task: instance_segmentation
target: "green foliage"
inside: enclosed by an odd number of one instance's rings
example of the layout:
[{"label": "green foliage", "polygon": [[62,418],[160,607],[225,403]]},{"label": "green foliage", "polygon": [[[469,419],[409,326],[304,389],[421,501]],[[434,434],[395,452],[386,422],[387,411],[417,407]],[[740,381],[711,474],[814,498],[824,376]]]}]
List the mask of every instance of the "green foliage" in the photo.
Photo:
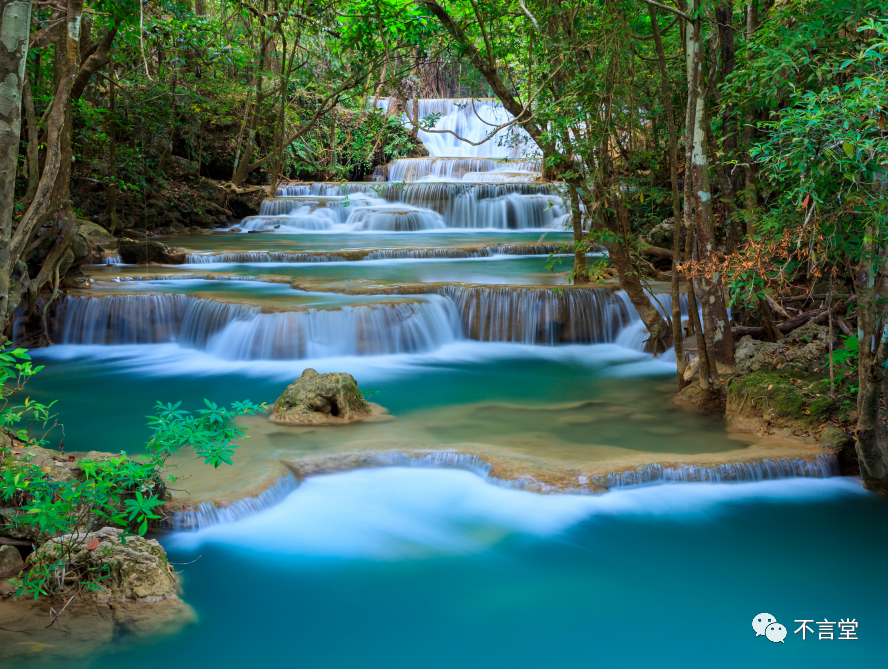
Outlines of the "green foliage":
[{"label": "green foliage", "polygon": [[[17,451],[7,429],[28,414],[45,423],[48,407],[31,403],[4,411],[0,445],[0,501],[5,506],[19,507],[21,513],[14,522],[29,532],[41,544],[55,538],[57,561],[50,564],[41,563],[26,572],[19,583],[17,594],[36,597],[62,591],[66,586],[65,577],[58,574],[67,568],[71,556],[86,540],[86,533],[108,526],[125,528],[124,536],[145,535],[151,522],[161,519],[159,512],[167,495],[166,483],[176,480],[175,467],[167,461],[185,449],[190,449],[207,464],[217,468],[223,464],[231,465],[238,441],[245,436],[246,429],[235,425],[238,417],[264,411],[266,407],[245,401],[222,407],[205,399],[205,407],[193,413],[179,408],[182,403],[170,404],[157,403],[148,423],[153,431],[144,455],[130,457],[125,453],[101,459],[81,459],[77,465],[82,475],[75,478],[54,476],[54,468],[31,460],[37,453],[27,452],[27,446],[43,443],[30,439]],[[26,351],[19,349],[0,354],[0,371],[5,399],[23,388],[24,381],[41,369],[31,367]],[[77,587],[93,592],[107,574],[104,570],[86,570],[77,574]]]},{"label": "green foliage", "polygon": [[859,346],[860,342],[857,336],[853,335],[841,338],[845,347],[834,350],[832,354],[834,365],[847,365],[856,368],[859,357]]}]

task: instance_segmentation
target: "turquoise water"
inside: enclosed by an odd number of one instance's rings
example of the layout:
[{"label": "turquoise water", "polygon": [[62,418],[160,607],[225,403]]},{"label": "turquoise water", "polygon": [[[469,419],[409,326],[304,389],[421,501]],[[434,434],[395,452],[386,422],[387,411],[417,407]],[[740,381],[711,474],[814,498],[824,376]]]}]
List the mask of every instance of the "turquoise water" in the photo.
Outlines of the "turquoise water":
[{"label": "turquoise water", "polygon": [[[545,496],[497,488],[466,472],[391,468],[312,478],[278,507],[231,525],[163,539],[174,562],[196,562],[182,566],[185,598],[195,607],[200,622],[169,638],[146,642],[125,653],[95,658],[95,667],[233,667],[256,664],[340,668],[605,666],[630,667],[827,667],[880,666],[885,653],[886,585],[877,577],[863,593],[859,578],[888,547],[884,529],[888,502],[863,493],[855,480],[796,480],[734,485],[687,484],[622,491],[601,497]],[[857,619],[859,641],[822,641],[793,634],[796,619],[824,620]],[[761,611],[773,614],[790,632],[783,645],[755,636],[750,621]]]},{"label": "turquoise water", "polygon": [[[181,573],[182,599],[195,609],[197,620],[170,636],[119,631],[95,642],[88,655],[57,661],[71,640],[66,631],[14,666],[115,668],[285,666],[395,668],[588,666],[641,667],[827,667],[882,666],[888,587],[879,575],[888,544],[888,502],[864,492],[855,479],[790,479],[758,483],[662,485],[591,495],[541,495],[502,486],[468,470],[389,467],[307,478],[279,504],[232,523],[158,536]],[[233,467],[214,472],[205,468],[180,484],[195,493],[237,494],[301,458],[353,450],[459,448],[523,467],[577,472],[591,464],[761,448],[762,438],[731,433],[721,420],[680,411],[671,404],[675,363],[641,353],[639,322],[629,324],[606,344],[548,346],[470,341],[457,332],[399,354],[281,359],[238,359],[237,319],[230,336],[202,349],[174,343],[131,345],[58,345],[34,354],[45,368],[27,388],[33,401],[57,401],[59,426],[48,435],[53,447],[63,440],[67,451],[140,451],[149,434],[145,417],[158,400],[197,410],[205,397],[222,404],[245,399],[270,403],[309,366],[321,372],[348,372],[389,411],[391,420],[324,428],[289,428],[254,419]],[[452,261],[382,261],[311,265],[241,264],[136,268],[138,274],[224,271],[248,276],[272,273],[315,280],[517,282],[540,279],[543,257]],[[540,233],[434,233],[187,236],[165,240],[198,251],[286,251],[449,246],[542,241]],[[294,291],[286,283],[186,280],[112,284],[92,293],[194,293],[218,299],[287,306],[336,307],[415,298],[370,298]],[[859,641],[801,641],[794,619],[857,619]],[[770,613],[790,631],[784,644],[756,637],[750,621],[761,612]],[[373,339],[377,321],[353,320],[354,340]],[[278,329],[279,337],[336,337],[330,329],[306,335]],[[405,323],[425,313],[404,311]],[[548,233],[543,242],[567,237]]]},{"label": "turquoise water", "polygon": [[[282,275],[309,281],[373,281],[399,283],[421,283],[454,282],[483,284],[560,285],[565,283],[565,278],[546,269],[549,260],[547,256],[520,258],[507,257],[458,260],[408,260],[325,263],[305,263],[297,265],[290,263],[221,263],[195,264],[183,266],[194,271],[230,273],[247,276]],[[553,267],[554,272],[566,272],[572,268],[572,257],[557,262]]]},{"label": "turquoise water", "polygon": [[361,233],[336,231],[332,232],[308,232],[300,234],[257,233],[245,234],[219,233],[208,235],[180,235],[155,239],[171,246],[197,250],[204,252],[248,252],[271,251],[281,252],[314,251],[390,248],[419,248],[473,246],[495,244],[561,243],[573,238],[567,231],[497,231],[487,230],[477,231],[445,229],[440,231],[400,233],[366,232]]}]

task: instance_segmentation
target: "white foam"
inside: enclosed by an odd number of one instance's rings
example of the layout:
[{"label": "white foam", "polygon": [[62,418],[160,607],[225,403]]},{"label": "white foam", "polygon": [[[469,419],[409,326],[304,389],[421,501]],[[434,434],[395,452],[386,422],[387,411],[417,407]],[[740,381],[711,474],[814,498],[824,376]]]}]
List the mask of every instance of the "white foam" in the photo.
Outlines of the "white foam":
[{"label": "white foam", "polygon": [[597,518],[620,516],[668,516],[672,522],[715,519],[734,505],[764,499],[780,503],[802,503],[823,498],[865,494],[858,480],[844,478],[787,480],[732,484],[688,484],[618,491],[599,496],[543,495],[491,485],[471,471],[391,467],[312,477],[278,505],[249,518],[173,536],[172,542],[183,547],[218,544],[278,555],[390,560],[482,551],[515,534],[552,538],[580,522],[594,523]]}]

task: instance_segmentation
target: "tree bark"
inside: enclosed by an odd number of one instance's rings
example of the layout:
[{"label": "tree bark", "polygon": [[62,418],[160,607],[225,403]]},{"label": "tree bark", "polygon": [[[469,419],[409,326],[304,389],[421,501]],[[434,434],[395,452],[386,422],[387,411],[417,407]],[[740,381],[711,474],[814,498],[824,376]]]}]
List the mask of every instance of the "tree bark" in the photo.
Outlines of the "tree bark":
[{"label": "tree bark", "polygon": [[657,19],[656,8],[648,6],[661,83],[661,95],[666,115],[668,137],[673,211],[673,244],[671,290],[672,305],[671,310],[673,333],[673,341],[676,359],[679,390],[686,385],[684,375],[686,363],[684,353],[681,320],[681,310],[678,266],[680,261],[680,245],[682,225],[681,220],[681,205],[678,181],[678,162],[677,131],[664,49]]},{"label": "tree bark", "polygon": [[39,168],[39,130],[36,118],[34,102],[29,80],[26,78],[23,90],[23,103],[28,130],[28,144],[27,148],[28,164],[28,188],[25,196],[20,203],[26,207],[30,204],[36,193],[40,175]]},{"label": "tree bark", "polygon": [[0,0],[0,23],[2,27],[2,39],[0,43],[0,141],[0,334],[6,332],[9,318],[9,298],[10,280],[15,263],[11,250],[12,226],[21,126],[21,110],[22,94],[26,73],[26,62],[29,40],[32,4],[30,0]]},{"label": "tree bark", "polygon": [[885,261],[885,251],[879,244],[880,235],[875,226],[869,225],[863,238],[870,240],[864,243],[854,274],[858,298],[859,359],[858,374],[859,378],[857,438],[856,449],[862,478],[866,488],[888,496],[888,439],[881,409],[881,397],[886,384],[884,365],[888,356],[888,342],[886,338],[886,321],[884,307],[881,303],[882,273]]},{"label": "tree bark", "polygon": [[[66,64],[64,69],[59,68],[60,76],[47,122],[47,148],[43,172],[33,201],[16,228],[11,238],[9,264],[2,280],[7,281],[33,236],[55,209],[64,206],[70,209],[69,189],[71,154],[70,120],[71,108],[71,91],[78,69],[80,26],[84,0],[68,0],[66,22],[61,25],[63,34],[58,36],[57,49],[62,52],[56,56]],[[30,283],[29,292],[37,291],[41,288]]]},{"label": "tree bark", "polygon": [[[715,235],[708,158],[704,128],[705,118],[705,101],[702,88],[701,58],[702,22],[696,19],[686,25],[686,49],[688,60],[689,89],[687,115],[686,162],[686,179],[690,179],[694,213],[693,219],[696,231],[698,257],[707,257],[715,252]],[[700,299],[703,312],[704,337],[711,338],[717,362],[734,367],[734,347],[720,277],[700,279]],[[690,15],[696,11],[696,0],[692,0],[688,5]]]},{"label": "tree bark", "polygon": [[568,189],[571,211],[571,218],[574,243],[574,283],[583,283],[589,281],[583,230],[582,227],[582,215],[579,198],[575,185],[569,184]]}]

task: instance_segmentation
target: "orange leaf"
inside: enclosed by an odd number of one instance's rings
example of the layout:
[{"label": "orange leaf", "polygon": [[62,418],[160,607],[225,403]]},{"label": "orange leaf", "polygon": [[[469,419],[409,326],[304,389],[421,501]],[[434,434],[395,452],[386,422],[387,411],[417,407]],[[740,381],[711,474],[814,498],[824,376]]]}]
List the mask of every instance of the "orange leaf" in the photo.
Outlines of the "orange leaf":
[{"label": "orange leaf", "polygon": [[810,200],[810,195],[806,195],[806,196],[802,203],[804,208],[807,208],[808,204]]},{"label": "orange leaf", "polygon": [[91,551],[96,549],[99,545],[99,541],[97,537],[92,537],[88,542],[87,546],[87,550]]}]

